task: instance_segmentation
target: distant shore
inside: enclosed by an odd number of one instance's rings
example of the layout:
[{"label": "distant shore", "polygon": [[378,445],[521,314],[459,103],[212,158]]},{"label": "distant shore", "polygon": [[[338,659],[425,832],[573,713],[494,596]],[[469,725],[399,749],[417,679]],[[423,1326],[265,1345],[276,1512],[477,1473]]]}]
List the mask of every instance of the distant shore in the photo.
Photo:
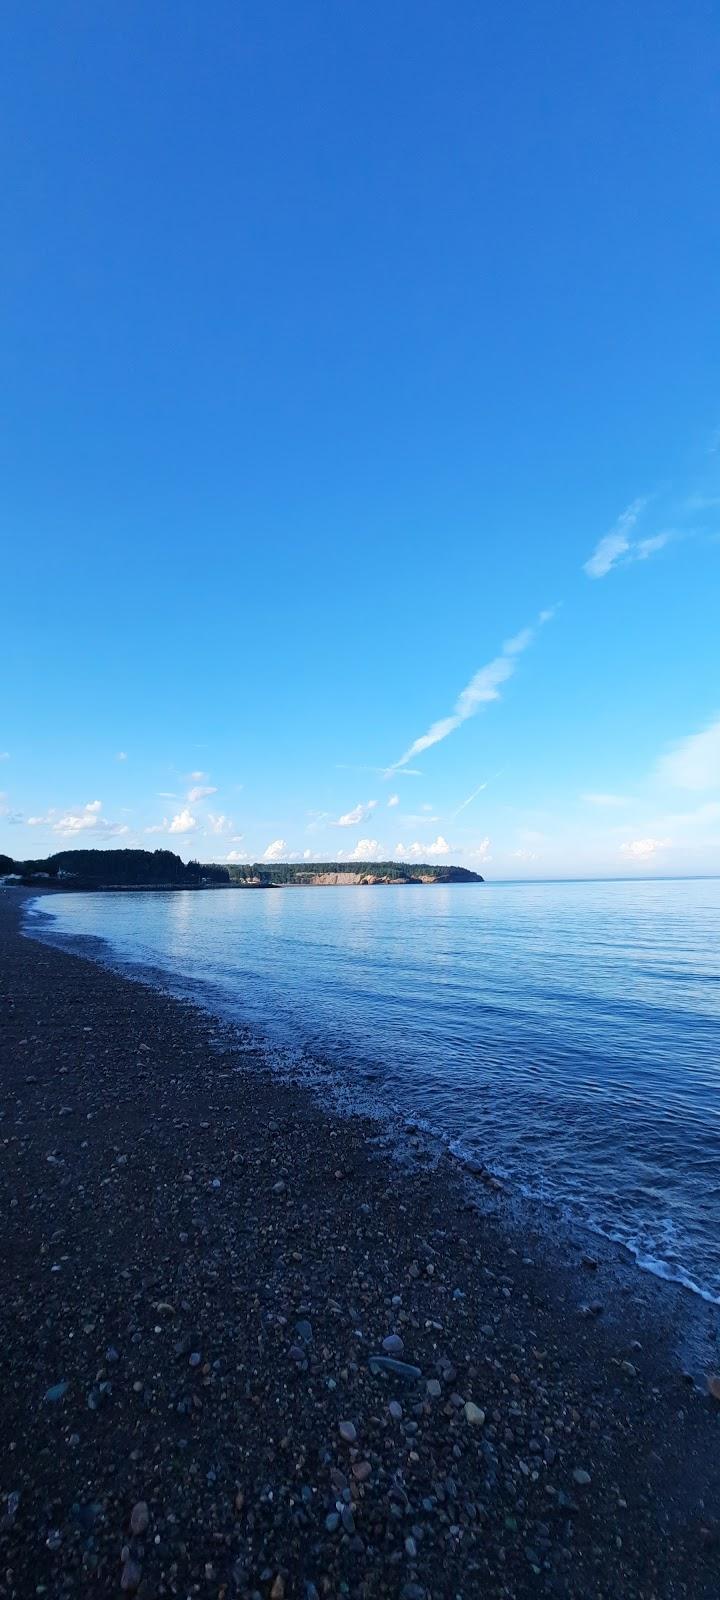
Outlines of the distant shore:
[{"label": "distant shore", "polygon": [[92,848],[61,851],[43,859],[18,861],[0,854],[0,883],[88,892],[123,889],[156,891],[169,888],[248,888],[411,885],[459,883],[482,884],[482,876],[466,868],[444,864],[394,861],[288,862],[224,863],[186,862],[174,852],[160,848],[153,851],[130,848]]},{"label": "distant shore", "polygon": [[[0,1543],[7,1600],[86,1589],[93,1594],[186,1595],[359,1600],[538,1596],[711,1597],[720,1584],[718,1405],[684,1380],[677,1352],[686,1296],[623,1271],[618,1250],[589,1253],[586,1240],[549,1249],[542,1230],[447,1159],[430,1172],[419,1150],[406,1166],[387,1157],[377,1123],[328,1115],[305,1089],[279,1082],[251,1042],[190,1005],[19,933],[24,891],[0,892],[3,1269],[0,1323],[6,1375],[0,1396],[5,1455]],[[412,1365],[420,1376],[376,1366],[371,1356]]]}]

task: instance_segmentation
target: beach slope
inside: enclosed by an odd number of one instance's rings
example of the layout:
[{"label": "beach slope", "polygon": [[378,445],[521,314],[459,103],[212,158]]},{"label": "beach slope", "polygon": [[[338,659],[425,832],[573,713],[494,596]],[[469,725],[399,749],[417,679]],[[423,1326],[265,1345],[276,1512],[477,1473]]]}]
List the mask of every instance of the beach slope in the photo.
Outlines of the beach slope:
[{"label": "beach slope", "polygon": [[580,1261],[564,1274],[549,1266],[539,1229],[520,1239],[504,1219],[502,1198],[475,1203],[449,1161],[432,1172],[391,1162],[371,1121],[327,1115],[305,1090],[276,1081],[262,1062],[200,1011],[96,964],[20,935],[21,890],[0,894],[2,1157],[1,1428],[0,1597],[104,1595],[242,1597],[433,1597],[695,1597],[718,1594],[718,1405],[686,1384],[670,1355],[669,1329],[651,1329],[629,1295],[623,1324],[590,1307],[605,1297],[604,1268]]}]

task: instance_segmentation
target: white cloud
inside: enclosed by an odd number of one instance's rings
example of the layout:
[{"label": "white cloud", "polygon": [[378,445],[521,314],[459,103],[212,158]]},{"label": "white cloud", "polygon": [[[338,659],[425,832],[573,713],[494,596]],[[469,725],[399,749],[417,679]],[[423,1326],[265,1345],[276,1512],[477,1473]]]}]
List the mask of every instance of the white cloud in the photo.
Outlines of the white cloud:
[{"label": "white cloud", "polygon": [[[419,841],[413,842],[407,849],[407,856],[417,860],[427,860],[450,854],[450,846],[442,835],[438,835],[433,842],[424,844]],[[404,848],[398,845],[398,851]]]},{"label": "white cloud", "polygon": [[584,570],[590,578],[599,578],[605,576],[620,559],[630,550],[631,544],[629,536],[636,524],[647,502],[645,498],[640,497],[633,501],[621,515],[613,528],[601,538],[594,552],[584,565]]},{"label": "white cloud", "polygon": [[523,652],[532,642],[534,635],[534,629],[530,627],[526,627],[517,634],[505,642],[503,646],[503,654],[512,656]]},{"label": "white cloud", "polygon": [[[102,816],[102,803],[99,799],[85,804],[79,811],[65,813],[50,824],[54,832],[66,837],[71,837],[86,831],[101,832],[107,836],[119,836],[127,834],[129,830],[126,825],[110,821]],[[45,818],[36,818],[28,819],[30,825],[35,826],[48,822],[56,814],[50,811]]]},{"label": "white cloud", "polygon": [[352,851],[346,852],[342,850],[338,852],[338,859],[350,862],[362,862],[377,859],[380,852],[379,840],[366,838],[359,840]]},{"label": "white cloud", "polygon": [[672,530],[667,530],[656,535],[639,541],[632,547],[631,560],[645,560],[668,545],[674,536]]},{"label": "white cloud", "polygon": [[386,770],[386,777],[399,772],[416,756],[444,739],[465,721],[476,714],[482,705],[500,698],[500,687],[514,672],[518,655],[530,645],[535,637],[537,628],[552,618],[554,611],[548,610],[540,613],[535,625],[525,629],[506,642],[501,653],[478,671],[458,696],[452,713],[434,722],[426,732],[414,741],[396,763]]},{"label": "white cloud", "polygon": [[492,859],[490,855],[491,839],[486,835],[478,845],[466,853],[471,860],[479,862],[486,862]]},{"label": "white cloud", "polygon": [[49,825],[56,813],[54,809],[50,809],[45,815],[34,815],[27,818],[27,826],[33,827]]},{"label": "white cloud", "polygon": [[266,849],[262,859],[267,862],[276,862],[283,859],[287,854],[287,845],[284,839],[280,838],[271,842]]},{"label": "white cloud", "polygon": [[583,569],[590,578],[597,579],[604,577],[617,565],[626,565],[632,562],[646,560],[667,546],[676,535],[673,529],[664,530],[655,535],[636,540],[630,537],[648,502],[646,498],[638,498],[629,505],[609,532],[601,538],[592,555],[585,563]]},{"label": "white cloud", "polygon": [[124,762],[128,759],[126,751],[118,751],[115,758],[119,762]]},{"label": "white cloud", "polygon": [[376,807],[378,801],[372,800],[365,803],[359,803],[349,812],[339,817],[334,825],[341,827],[347,827],[354,826],[365,820]]},{"label": "white cloud", "polygon": [[79,813],[66,813],[53,824],[53,832],[69,835],[97,828],[98,817],[86,809]]},{"label": "white cloud", "polygon": [[720,718],[700,733],[691,735],[677,743],[659,762],[656,769],[656,776],[662,781],[674,787],[699,791],[720,787]]},{"label": "white cloud", "polygon": [[145,834],[159,834],[166,833],[176,835],[188,833],[194,830],[198,823],[186,807],[169,821],[166,817],[160,824],[150,826],[145,829]]},{"label": "white cloud", "polygon": [[187,798],[188,803],[192,805],[218,792],[215,786],[194,786],[188,791]]},{"label": "white cloud", "polygon": [[181,812],[175,815],[172,820],[169,827],[169,833],[174,834],[182,834],[190,832],[197,826],[196,819],[186,807]]},{"label": "white cloud", "polygon": [[400,798],[398,794],[393,794],[388,798],[387,803],[388,808],[396,807],[399,804]]},{"label": "white cloud", "polygon": [[537,854],[529,849],[519,848],[511,852],[513,859],[528,861],[537,859]]},{"label": "white cloud", "polygon": [[609,793],[596,793],[592,792],[583,794],[582,798],[584,802],[593,806],[610,808],[617,807],[623,807],[634,802],[631,797]]},{"label": "white cloud", "polygon": [[248,858],[247,853],[236,850],[232,850],[227,854],[225,858],[228,863],[240,863],[247,862]]},{"label": "white cloud", "polygon": [[190,781],[198,783],[207,778],[208,774],[201,770],[195,770],[190,772],[188,776]]},{"label": "white cloud", "polygon": [[232,819],[223,814],[208,813],[206,818],[207,832],[213,835],[219,836],[227,834],[231,834],[235,825]]},{"label": "white cloud", "polygon": [[620,852],[624,857],[633,861],[643,862],[651,859],[658,851],[669,847],[672,842],[669,838],[660,839],[647,837],[623,843],[620,848]]}]

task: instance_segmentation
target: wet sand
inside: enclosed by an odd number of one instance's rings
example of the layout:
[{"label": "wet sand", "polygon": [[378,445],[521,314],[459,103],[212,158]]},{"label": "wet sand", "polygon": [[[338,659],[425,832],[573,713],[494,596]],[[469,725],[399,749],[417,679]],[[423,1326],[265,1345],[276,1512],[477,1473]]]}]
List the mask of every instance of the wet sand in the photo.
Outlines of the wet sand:
[{"label": "wet sand", "polygon": [[[281,1082],[205,1012],[75,955],[19,935],[22,891],[0,891],[2,1295],[0,1299],[2,1468],[0,1515],[0,1597],[107,1595],[241,1597],[505,1597],[530,1595],[631,1597],[716,1596],[720,1591],[720,1405],[685,1380],[680,1355],[687,1296],[647,1282],[612,1249],[590,1252],[584,1240],[556,1240],[479,1182],[476,1195],[448,1158],[428,1169],[391,1160],[372,1120],[328,1114],[305,1089]],[[376,1367],[373,1354],[412,1366],[421,1376]],[[708,1312],[702,1325],[709,1352],[715,1326]]]}]

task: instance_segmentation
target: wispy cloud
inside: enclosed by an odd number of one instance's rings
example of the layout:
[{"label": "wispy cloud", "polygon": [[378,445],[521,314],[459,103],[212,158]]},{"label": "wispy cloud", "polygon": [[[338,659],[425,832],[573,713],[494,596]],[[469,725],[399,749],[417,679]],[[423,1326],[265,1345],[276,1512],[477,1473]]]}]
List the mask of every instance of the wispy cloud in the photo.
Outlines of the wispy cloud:
[{"label": "wispy cloud", "polygon": [[620,847],[620,852],[622,856],[631,861],[641,863],[649,860],[655,856],[658,851],[670,847],[672,842],[670,838],[656,838],[648,837],[625,842]]},{"label": "wispy cloud", "polygon": [[600,539],[593,553],[585,563],[583,569],[590,578],[597,579],[604,577],[616,566],[646,560],[667,546],[676,535],[674,529],[666,529],[654,535],[638,539],[630,538],[648,503],[648,497],[639,497],[631,503],[621,515],[613,528]]},{"label": "wispy cloud", "polygon": [[659,760],[656,769],[656,776],[663,782],[674,787],[697,791],[720,788],[720,718],[701,732],[691,735],[680,741]]},{"label": "wispy cloud", "polygon": [[194,804],[217,793],[217,787],[208,785],[196,785],[189,790],[187,796],[187,800],[190,805]]},{"label": "wispy cloud", "polygon": [[623,512],[612,529],[601,538],[592,555],[584,565],[584,570],[590,578],[599,578],[605,576],[620,559],[627,554],[631,546],[630,535],[647,503],[647,497],[637,497]]},{"label": "wispy cloud", "polygon": [[359,803],[352,809],[338,818],[334,825],[340,827],[349,827],[357,825],[366,819],[377,806],[377,800],[371,800],[365,803]]},{"label": "wispy cloud", "polygon": [[116,761],[121,762],[126,762],[128,758],[126,752],[121,750],[117,752],[115,757]]},{"label": "wispy cloud", "polygon": [[623,807],[633,803],[632,797],[604,792],[590,792],[582,795],[582,799],[586,803],[597,807],[612,808]]},{"label": "wispy cloud", "polygon": [[388,808],[392,808],[398,806],[400,801],[400,798],[398,794],[393,794],[388,798],[387,803]]},{"label": "wispy cloud", "polygon": [[[361,765],[342,763],[336,763],[336,770],[358,772],[365,772],[374,774],[382,777],[386,776],[387,769],[379,766]],[[402,771],[398,772],[398,776],[407,777],[420,777],[424,775],[420,769],[405,767]]]},{"label": "wispy cloud", "polygon": [[458,816],[477,798],[479,794],[487,788],[487,780],[476,788],[457,808],[452,814],[453,820]]},{"label": "wispy cloud", "polygon": [[434,722],[427,731],[413,742],[395,764],[385,770],[386,778],[399,772],[415,757],[444,739],[478,711],[482,705],[500,698],[500,687],[514,672],[518,656],[533,642],[538,628],[551,619],[554,610],[542,611],[535,624],[523,630],[506,642],[500,654],[479,670],[460,693],[450,714]]},{"label": "wispy cloud", "polygon": [[225,858],[228,863],[240,863],[247,862],[248,858],[247,853],[236,850],[232,850],[227,854]]},{"label": "wispy cloud", "polygon": [[10,751],[0,751],[0,761],[6,761],[10,759]]}]

